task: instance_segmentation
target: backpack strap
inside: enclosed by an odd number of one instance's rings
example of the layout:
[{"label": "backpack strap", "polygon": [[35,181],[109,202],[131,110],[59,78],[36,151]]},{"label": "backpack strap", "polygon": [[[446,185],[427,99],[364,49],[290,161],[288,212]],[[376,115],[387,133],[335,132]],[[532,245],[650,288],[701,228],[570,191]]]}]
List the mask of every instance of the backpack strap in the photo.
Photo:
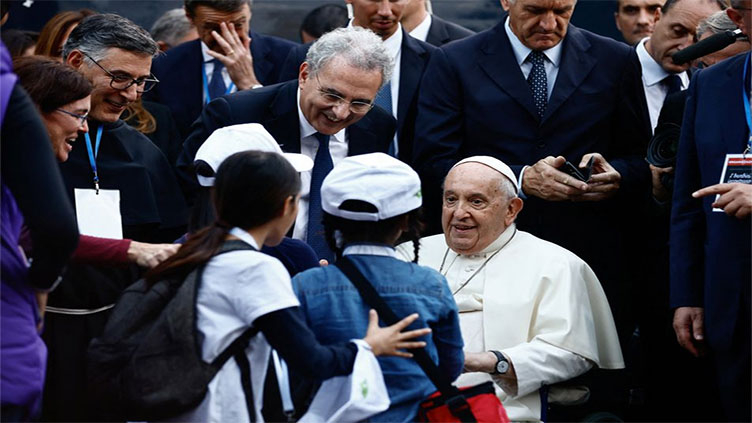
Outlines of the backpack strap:
[{"label": "backpack strap", "polygon": [[[222,368],[227,361],[233,356],[236,360],[240,373],[241,383],[246,401],[246,404],[249,415],[249,421],[253,423],[256,417],[252,386],[251,377],[251,367],[245,352],[246,347],[252,338],[260,331],[252,325],[239,336],[224,350],[212,361],[211,366],[218,370]],[[222,244],[215,256],[229,252],[243,250],[249,250],[258,251],[254,247],[243,241],[239,240],[229,240]],[[198,279],[196,286],[199,288],[205,265],[199,269]]]},{"label": "backpack strap", "polygon": [[[469,405],[462,394],[440,370],[430,357],[425,348],[410,349],[414,359],[439,391],[447,398],[446,402],[453,414],[463,422],[477,422]],[[379,317],[389,325],[393,325],[401,320],[386,303],[362,273],[347,256],[343,256],[335,264],[358,290],[365,303],[377,311]]]}]

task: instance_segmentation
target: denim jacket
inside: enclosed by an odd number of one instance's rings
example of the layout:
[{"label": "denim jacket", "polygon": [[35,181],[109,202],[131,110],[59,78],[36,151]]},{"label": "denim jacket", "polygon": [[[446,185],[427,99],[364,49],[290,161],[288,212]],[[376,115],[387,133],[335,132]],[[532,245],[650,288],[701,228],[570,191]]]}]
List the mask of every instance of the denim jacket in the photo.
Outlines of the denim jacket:
[{"label": "denim jacket", "polygon": [[[393,248],[381,245],[359,245],[347,246],[345,252],[399,318],[404,317],[412,313],[419,313],[420,317],[406,330],[428,327],[432,327],[432,333],[425,337],[427,352],[449,379],[455,380],[462,371],[464,360],[457,307],[444,277],[434,270],[398,259]],[[364,337],[367,329],[369,308],[363,301],[354,285],[334,265],[307,270],[293,278],[293,286],[308,324],[322,344],[332,344]],[[391,402],[390,409],[372,417],[371,421],[386,422],[402,422],[413,421],[417,414],[420,402],[437,390],[413,359],[394,357],[378,357]]]}]

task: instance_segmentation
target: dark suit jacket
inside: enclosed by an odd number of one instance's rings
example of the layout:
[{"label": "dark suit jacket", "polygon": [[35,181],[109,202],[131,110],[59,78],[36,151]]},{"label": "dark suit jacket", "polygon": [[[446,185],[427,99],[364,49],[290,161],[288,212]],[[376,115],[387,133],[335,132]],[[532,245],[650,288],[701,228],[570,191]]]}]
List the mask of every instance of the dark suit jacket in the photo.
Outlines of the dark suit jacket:
[{"label": "dark suit jacket", "polygon": [[436,15],[432,15],[432,20],[426,40],[427,43],[439,47],[452,41],[468,37],[475,34],[475,32],[454,23],[445,20]]},{"label": "dark suit jacket", "polygon": [[[415,131],[415,120],[417,112],[418,90],[420,82],[429,60],[431,52],[435,50],[434,46],[411,37],[403,30],[403,39],[401,47],[400,82],[397,113],[397,128],[399,147],[399,159],[411,165],[412,161],[413,142]],[[300,66],[304,60],[311,44],[298,45],[291,50],[280,75],[280,80],[297,79]]]},{"label": "dark suit jacket", "polygon": [[[193,125],[191,133],[184,143],[182,152],[178,160],[178,168],[184,183],[195,188],[197,184],[192,169],[192,164],[198,149],[213,131],[221,127],[245,123],[261,123],[280,145],[283,151],[300,153],[300,135],[297,99],[298,81],[296,80],[252,90],[239,92],[213,100],[203,110],[200,117]],[[393,138],[396,124],[393,118],[381,109],[374,108],[360,120],[347,128],[348,144],[348,156],[376,152],[386,152],[390,142]]]},{"label": "dark suit jacket", "polygon": [[[749,329],[750,293],[750,248],[751,236],[750,217],[741,220],[719,212],[711,212],[715,196],[707,196],[702,199],[694,199],[690,194],[701,188],[719,183],[726,154],[740,154],[745,150],[748,133],[741,96],[741,83],[744,60],[749,55],[743,54],[724,61],[701,72],[692,79],[687,100],[677,161],[671,220],[670,257],[671,279],[671,307],[696,306],[705,308],[705,336],[713,349],[726,349],[734,342],[740,342],[738,330],[740,319],[747,319],[746,325]],[[749,331],[744,334],[749,343]]]},{"label": "dark suit jacket", "polygon": [[[203,66],[203,58],[201,52],[200,40],[194,40],[172,48],[153,62],[152,73],[161,81],[154,89],[145,94],[145,99],[161,103],[169,107],[183,139],[188,135],[190,126],[199,115],[203,106],[203,86],[201,66]],[[251,54],[253,59],[255,75],[262,85],[271,85],[279,82],[278,75],[290,49],[297,44],[290,41],[275,37],[256,33],[251,31]]]},{"label": "dark suit jacket", "polygon": [[[489,155],[504,160],[518,176],[524,165],[532,165],[542,158],[561,155],[576,164],[585,153],[600,152],[622,176],[620,194],[612,199],[595,203],[551,202],[534,197],[527,198],[518,222],[520,228],[570,249],[588,262],[602,281],[619,278],[619,254],[622,238],[618,217],[623,214],[618,204],[622,199],[648,188],[650,173],[644,160],[643,139],[650,136],[641,128],[646,128],[631,96],[640,95],[639,64],[635,52],[625,45],[570,25],[564,43],[558,76],[542,121],[537,115],[531,91],[517,63],[502,21],[493,28],[442,47],[433,54],[421,85],[414,154],[415,166],[422,178],[424,187],[424,204],[433,224],[437,222],[441,196],[440,185],[449,169],[462,158],[474,155]],[[604,285],[610,300],[619,295]]]}]

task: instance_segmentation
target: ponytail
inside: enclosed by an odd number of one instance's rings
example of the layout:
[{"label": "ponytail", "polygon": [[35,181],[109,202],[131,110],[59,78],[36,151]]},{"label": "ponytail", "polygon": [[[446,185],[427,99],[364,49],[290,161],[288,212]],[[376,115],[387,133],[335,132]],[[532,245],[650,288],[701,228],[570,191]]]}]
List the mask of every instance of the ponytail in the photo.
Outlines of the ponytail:
[{"label": "ponytail", "polygon": [[177,279],[185,278],[191,271],[208,262],[217,252],[225,240],[231,227],[219,221],[217,221],[211,225],[202,229],[191,235],[188,239],[175,254],[146,273],[145,278],[148,284],[153,284],[158,281],[172,278]]}]

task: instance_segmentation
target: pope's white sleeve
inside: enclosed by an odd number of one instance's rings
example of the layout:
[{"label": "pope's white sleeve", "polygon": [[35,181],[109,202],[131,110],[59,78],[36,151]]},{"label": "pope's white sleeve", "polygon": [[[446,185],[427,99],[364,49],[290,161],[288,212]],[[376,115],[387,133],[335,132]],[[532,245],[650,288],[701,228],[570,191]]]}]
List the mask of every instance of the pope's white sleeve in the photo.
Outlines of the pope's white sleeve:
[{"label": "pope's white sleeve", "polygon": [[[514,397],[521,397],[539,389],[544,385],[549,385],[571,379],[584,373],[593,366],[592,362],[577,354],[539,340],[535,340],[502,350],[511,360],[517,377],[517,393]],[[509,394],[508,388],[499,377],[493,377],[496,382]]]}]

